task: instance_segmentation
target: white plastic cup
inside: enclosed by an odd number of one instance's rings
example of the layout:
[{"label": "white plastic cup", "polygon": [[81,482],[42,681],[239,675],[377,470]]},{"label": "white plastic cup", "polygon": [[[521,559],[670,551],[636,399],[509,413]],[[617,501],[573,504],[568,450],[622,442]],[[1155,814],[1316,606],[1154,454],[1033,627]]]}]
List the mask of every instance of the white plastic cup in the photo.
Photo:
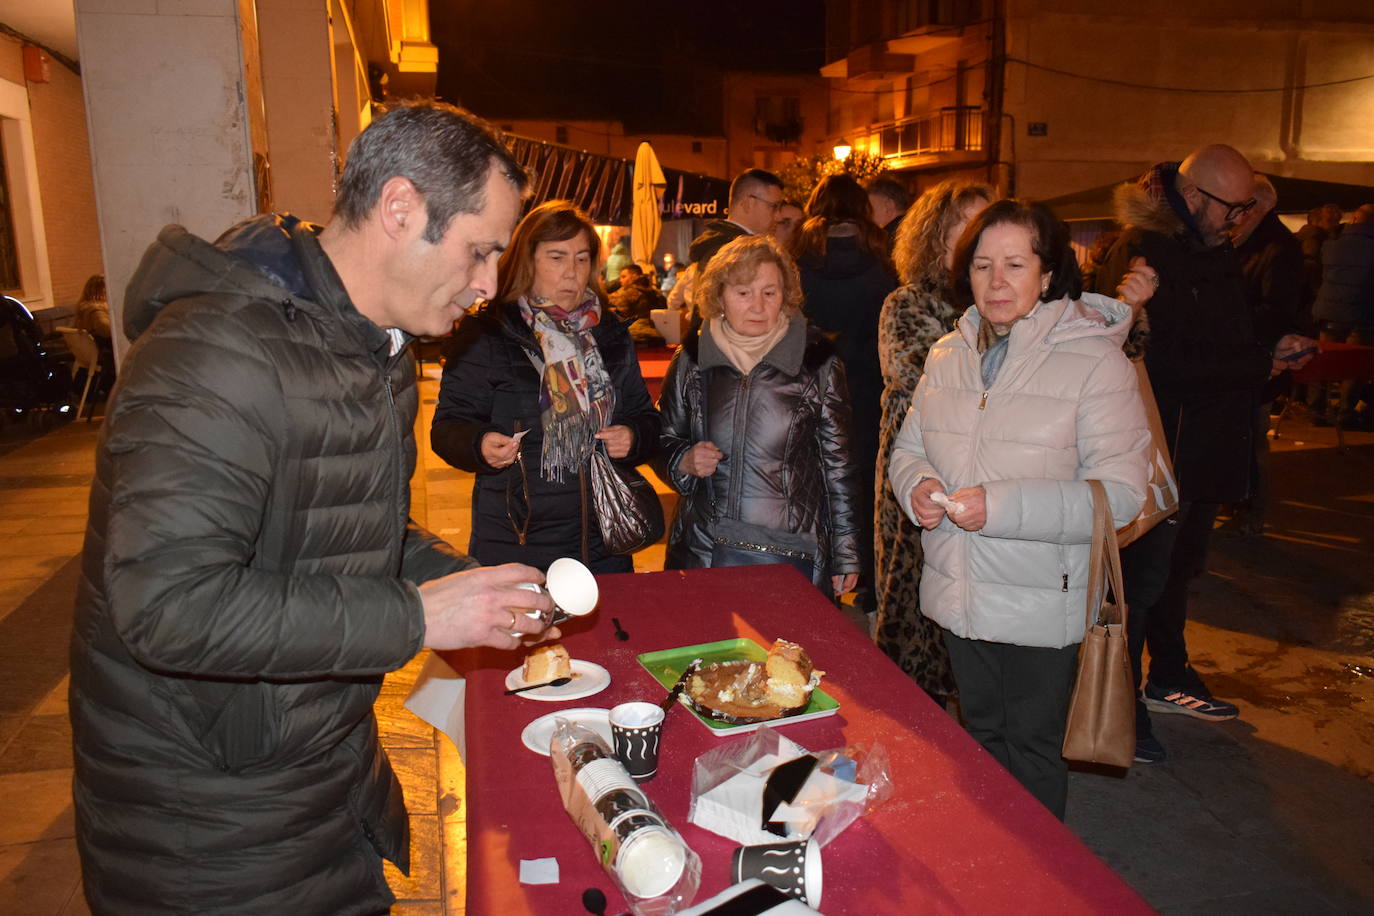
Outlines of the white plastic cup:
[{"label": "white plastic cup", "polygon": [[[546,572],[546,582],[543,586],[532,582],[518,583],[515,587],[539,593],[548,593],[555,606],[554,612],[545,621],[545,626],[551,626],[568,618],[585,616],[595,610],[599,600],[599,589],[594,576],[588,568],[576,559],[564,557],[554,561]],[[536,619],[543,617],[539,612],[528,611],[526,615]]]},{"label": "white plastic cup", "polygon": [[615,755],[625,767],[630,776],[639,782],[653,778],[658,768],[661,733],[665,713],[658,705],[646,702],[628,702],[612,708],[609,716]]},{"label": "white plastic cup", "polygon": [[648,827],[637,831],[620,846],[615,859],[614,868],[625,889],[636,897],[645,898],[659,897],[671,891],[682,876],[686,863],[686,851],[681,840],[667,829],[660,827]]}]

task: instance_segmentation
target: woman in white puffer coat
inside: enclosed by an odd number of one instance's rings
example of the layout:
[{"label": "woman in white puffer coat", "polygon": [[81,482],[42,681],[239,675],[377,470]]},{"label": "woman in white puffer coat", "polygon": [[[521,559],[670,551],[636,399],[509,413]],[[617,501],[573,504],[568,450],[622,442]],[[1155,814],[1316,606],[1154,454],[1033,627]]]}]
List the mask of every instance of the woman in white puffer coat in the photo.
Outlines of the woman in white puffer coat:
[{"label": "woman in white puffer coat", "polygon": [[[1150,438],[1135,371],[1120,349],[1132,319],[1132,307],[1101,295],[1083,294],[1067,228],[1043,205],[1003,199],[972,220],[958,243],[952,268],[955,299],[971,304],[952,331],[933,347],[893,451],[888,472],[898,501],[923,531],[922,612],[944,628],[964,717],[972,735],[1039,800],[1062,819],[1067,791],[1067,769],[1059,753],[1084,624],[1092,514],[1089,478],[1103,481],[1116,525],[1126,525],[1140,510],[1145,496]],[[1123,295],[1140,306],[1153,290],[1153,272],[1142,264],[1123,280]]]}]

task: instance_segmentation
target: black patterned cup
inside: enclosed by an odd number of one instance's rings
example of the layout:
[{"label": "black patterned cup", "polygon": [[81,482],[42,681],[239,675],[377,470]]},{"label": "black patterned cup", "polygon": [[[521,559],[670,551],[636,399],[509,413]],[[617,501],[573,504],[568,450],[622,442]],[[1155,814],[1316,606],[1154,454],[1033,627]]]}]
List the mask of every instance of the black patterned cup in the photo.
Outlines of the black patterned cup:
[{"label": "black patterned cup", "polygon": [[818,908],[821,900],[822,886],[821,852],[819,844],[807,839],[799,841],[739,847],[733,853],[731,870],[732,880],[736,883],[752,878],[757,878],[802,901],[813,908]]},{"label": "black patterned cup", "polygon": [[661,730],[664,719],[664,711],[655,704],[644,702],[631,702],[618,705],[611,710],[609,716],[614,746],[614,753],[629,773],[637,782],[650,779],[657,773]]}]

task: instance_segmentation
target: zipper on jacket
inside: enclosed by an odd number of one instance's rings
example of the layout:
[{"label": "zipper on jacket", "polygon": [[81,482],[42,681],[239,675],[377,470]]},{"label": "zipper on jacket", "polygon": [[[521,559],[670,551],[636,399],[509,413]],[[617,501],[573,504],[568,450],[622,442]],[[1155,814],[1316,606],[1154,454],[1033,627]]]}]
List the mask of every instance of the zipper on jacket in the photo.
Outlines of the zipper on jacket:
[{"label": "zipper on jacket", "polygon": [[1062,574],[1062,584],[1061,591],[1065,593],[1069,591],[1069,577],[1067,571]]},{"label": "zipper on jacket", "polygon": [[[973,481],[981,449],[982,429],[981,431],[982,418],[981,414],[985,409],[990,389],[983,389],[977,408],[979,415],[974,417],[974,426],[970,433],[972,443],[969,452],[968,463],[963,476],[966,481]],[[963,612],[967,621],[972,605],[972,585],[970,576],[963,576],[962,588]],[[970,568],[971,538],[960,538],[965,569]],[[974,360],[973,369],[976,378],[981,381],[978,359]]]},{"label": "zipper on jacket", "polygon": [[[732,455],[726,457],[734,457],[740,452],[741,444],[744,440],[744,433],[747,428],[748,396],[750,375],[741,375],[738,393],[738,405],[735,416],[734,430],[731,443]],[[739,504],[742,500],[741,473],[743,467],[736,457],[736,462],[732,467],[730,485],[726,502],[728,516],[734,518],[739,516]]]},{"label": "zipper on jacket", "polygon": [[[403,479],[402,470],[404,466],[404,436],[401,430],[392,379],[389,373],[394,360],[383,364],[384,384],[388,402],[390,423],[395,439],[393,454],[394,472],[398,482],[394,506],[398,511],[408,506],[408,493],[409,481]],[[400,527],[392,529],[400,534],[395,543],[393,556],[398,568],[402,560],[404,538],[405,520],[409,512],[404,510]]]}]

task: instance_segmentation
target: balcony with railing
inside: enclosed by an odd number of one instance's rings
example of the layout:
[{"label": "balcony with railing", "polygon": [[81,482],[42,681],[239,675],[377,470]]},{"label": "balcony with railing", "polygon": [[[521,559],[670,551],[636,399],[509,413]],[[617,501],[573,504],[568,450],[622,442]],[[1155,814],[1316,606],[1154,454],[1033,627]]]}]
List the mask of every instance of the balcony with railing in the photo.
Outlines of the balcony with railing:
[{"label": "balcony with railing", "polygon": [[869,125],[859,131],[854,147],[885,159],[889,169],[913,168],[978,161],[984,148],[984,110],[978,106],[945,107],[911,118]]}]

